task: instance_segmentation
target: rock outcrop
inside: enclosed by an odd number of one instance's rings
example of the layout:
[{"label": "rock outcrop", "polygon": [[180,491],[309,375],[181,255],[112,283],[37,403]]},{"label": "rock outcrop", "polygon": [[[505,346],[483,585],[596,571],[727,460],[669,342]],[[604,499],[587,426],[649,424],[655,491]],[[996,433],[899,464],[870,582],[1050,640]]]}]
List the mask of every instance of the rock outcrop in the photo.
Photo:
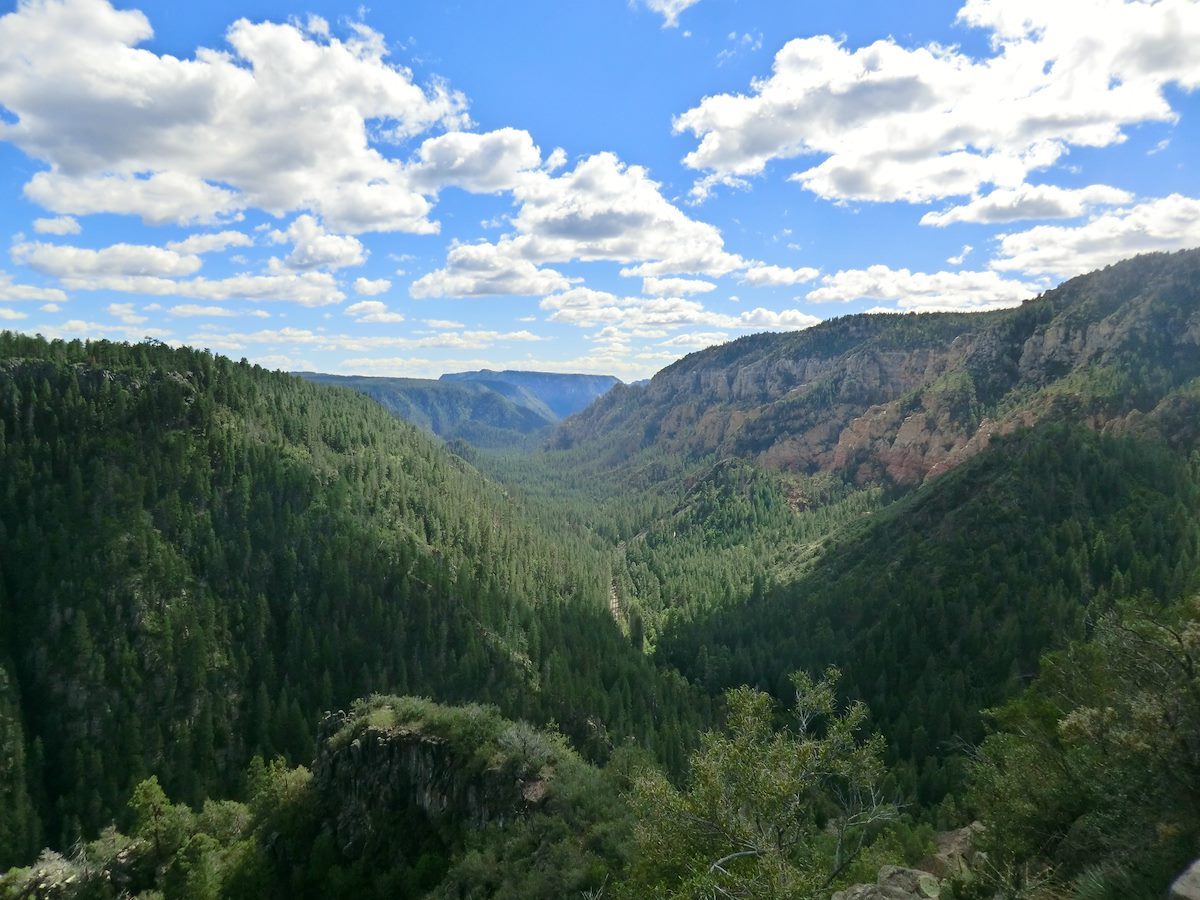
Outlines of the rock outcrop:
[{"label": "rock outcrop", "polygon": [[660,372],[646,386],[618,388],[558,428],[551,446],[589,449],[609,464],[618,464],[645,449],[688,457],[733,456],[779,470],[801,472],[836,471],[859,483],[880,481],[911,486],[953,467],[986,447],[992,436],[1049,419],[1069,418],[1095,428],[1186,429],[1196,402],[1177,404],[1170,399],[1200,375],[1200,250],[1143,256],[1076,279],[1014,309],[988,313],[844,317],[798,333],[755,335],[690,355]]},{"label": "rock outcrop", "polygon": [[314,764],[313,781],[340,851],[351,858],[374,849],[378,835],[393,833],[397,818],[409,819],[436,832],[500,825],[535,808],[545,796],[548,771],[530,771],[502,762],[483,759],[476,753],[466,753],[451,740],[406,723],[383,726],[370,725],[346,736],[347,714],[338,712],[327,716],[321,725],[318,755]]},{"label": "rock outcrop", "polygon": [[875,885],[857,885],[833,894],[831,900],[931,900],[940,896],[940,885],[937,878],[931,874],[920,870],[893,866],[883,866],[880,871]]},{"label": "rock outcrop", "polygon": [[1170,890],[1170,900],[1200,900],[1200,860],[1197,860],[1174,881]]}]

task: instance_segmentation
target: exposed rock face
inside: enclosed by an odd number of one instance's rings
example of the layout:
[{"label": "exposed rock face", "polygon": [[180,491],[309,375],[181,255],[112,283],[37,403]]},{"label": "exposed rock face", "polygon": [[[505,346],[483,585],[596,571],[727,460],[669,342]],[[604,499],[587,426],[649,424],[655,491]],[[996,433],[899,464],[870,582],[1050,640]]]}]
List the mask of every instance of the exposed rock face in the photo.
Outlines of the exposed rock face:
[{"label": "exposed rock face", "polygon": [[[777,469],[804,472],[835,470],[860,483],[882,481],[915,485],[984,449],[992,437],[1045,419],[1068,417],[1092,427],[1156,430],[1170,439],[1171,427],[1186,427],[1199,402],[1170,405],[1171,394],[1200,376],[1200,250],[1144,256],[1074,280],[1018,308],[991,313],[845,317],[799,333],[752,336],[690,355],[659,373],[645,387],[618,388],[558,428],[552,445],[591,447],[615,464],[646,446],[686,456],[734,456]],[[1141,370],[1138,384],[1123,383],[1115,373]]]},{"label": "exposed rock face", "polygon": [[983,830],[983,825],[979,821],[960,829],[938,833],[935,837],[936,851],[917,865],[920,870],[929,872],[942,879],[948,878],[968,872],[976,856],[974,840]]},{"label": "exposed rock face", "polygon": [[1175,880],[1171,887],[1170,894],[1170,900],[1200,900],[1200,860],[1197,860]]},{"label": "exposed rock face", "polygon": [[444,739],[405,727],[385,728],[369,727],[343,747],[330,740],[346,719],[342,712],[327,716],[321,726],[318,754],[314,766],[314,781],[320,801],[327,811],[337,847],[349,858],[375,850],[379,834],[393,833],[397,818],[415,818],[433,828],[466,826],[477,828],[504,822],[539,805],[546,792],[541,776],[519,779],[504,770],[482,769],[452,750]]},{"label": "exposed rock face", "polygon": [[939,896],[940,886],[937,879],[928,872],[894,866],[885,866],[880,869],[876,885],[857,885],[832,895],[832,900],[930,900]]}]

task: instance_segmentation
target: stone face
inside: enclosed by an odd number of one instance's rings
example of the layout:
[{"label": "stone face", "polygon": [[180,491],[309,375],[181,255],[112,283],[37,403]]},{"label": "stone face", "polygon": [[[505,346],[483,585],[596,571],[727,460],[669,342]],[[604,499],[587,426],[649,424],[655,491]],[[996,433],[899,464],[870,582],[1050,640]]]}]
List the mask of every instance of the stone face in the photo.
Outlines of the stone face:
[{"label": "stone face", "polygon": [[940,878],[948,878],[968,871],[975,858],[974,840],[984,829],[979,821],[959,829],[938,833],[935,837],[936,849],[931,855],[920,862],[918,868],[931,873]]},{"label": "stone face", "polygon": [[1197,860],[1175,880],[1171,887],[1170,894],[1170,900],[1200,900],[1200,860]]},{"label": "stone face", "polygon": [[834,894],[830,900],[933,900],[940,895],[940,885],[933,875],[925,871],[889,865],[880,869],[876,884],[872,885],[856,885]]},{"label": "stone face", "polygon": [[453,751],[444,739],[407,728],[368,728],[343,747],[337,747],[329,740],[345,719],[341,714],[332,714],[322,723],[318,754],[313,769],[314,786],[330,821],[336,845],[350,858],[373,850],[378,835],[389,833],[396,815],[416,815],[430,828],[479,828],[502,823],[539,805],[547,794],[541,776],[521,780],[497,770],[479,770]]},{"label": "stone face", "polygon": [[[688,356],[659,373],[642,389],[612,392],[561,427],[552,440],[557,447],[602,445],[614,463],[648,445],[685,456],[734,456],[778,470],[808,473],[833,470],[861,484],[885,481],[912,486],[956,466],[988,446],[991,437],[1047,420],[1068,419],[1093,428],[1146,431],[1169,440],[1181,430],[1194,434],[1199,398],[1166,400],[1200,374],[1200,293],[1195,286],[1200,250],[1145,257],[1073,280],[1020,308],[986,316],[908,317],[846,317],[797,334],[756,335]],[[1130,395],[1105,396],[1105,372],[1123,370],[1130,358],[1153,359],[1167,375],[1161,395],[1138,398],[1149,407],[1137,410]]]}]

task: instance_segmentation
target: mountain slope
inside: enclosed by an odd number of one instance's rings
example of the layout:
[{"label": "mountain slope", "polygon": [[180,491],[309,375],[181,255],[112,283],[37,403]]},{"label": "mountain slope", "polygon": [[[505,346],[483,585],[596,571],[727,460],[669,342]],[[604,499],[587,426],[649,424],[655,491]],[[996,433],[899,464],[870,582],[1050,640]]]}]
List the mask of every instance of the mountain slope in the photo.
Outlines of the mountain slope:
[{"label": "mountain slope", "polygon": [[620,382],[617,378],[610,376],[567,374],[512,370],[496,371],[484,369],[479,371],[443,374],[439,380],[446,382],[476,382],[486,384],[500,391],[501,385],[520,390],[536,398],[548,408],[557,420],[581,411]]},{"label": "mountain slope", "polygon": [[632,735],[677,765],[707,703],[674,679],[660,677],[614,626],[607,609],[610,561],[571,529],[541,527],[490,483],[432,441],[361,395],[182,348],[39,340],[3,333],[0,344],[0,668],[0,745],[23,747],[0,771],[0,827],[15,856],[46,843],[63,848],[112,819],[137,781],[155,773],[172,795],[192,803],[236,788],[251,754],[310,759],[318,714],[375,690],[413,691],[440,699],[493,701],[508,715],[558,722],[584,752],[603,756],[612,736]]},{"label": "mountain slope", "polygon": [[1045,651],[1086,635],[1089,623],[1118,601],[1141,596],[1159,604],[1177,600],[1200,586],[1200,458],[1188,459],[1163,445],[1125,436],[1103,436],[1074,425],[1048,424],[1001,438],[962,466],[836,534],[805,572],[744,601],[690,621],[676,619],[660,638],[657,655],[712,690],[744,683],[784,692],[786,672],[838,665],[846,674],[846,687],[869,705],[888,741],[893,761],[901,764],[923,801],[935,801],[959,779],[944,763],[982,737],[979,710],[1015,694]]},{"label": "mountain slope", "polygon": [[1200,250],[1139,257],[1075,279],[1015,309],[990,313],[851,316],[826,322],[800,333],[755,335],[690,355],[657,374],[645,387],[621,386],[559,427],[550,444],[557,449],[573,449],[602,466],[627,464],[669,454],[692,460],[714,455],[740,457],[771,468],[801,472],[834,471],[858,483],[885,482],[912,486],[985,448],[992,437],[1035,422],[1065,417],[1097,427],[1151,434],[1184,427],[1194,438],[1197,388],[1200,371]]},{"label": "mountain slope", "polygon": [[459,439],[480,447],[509,447],[554,424],[560,419],[541,400],[526,391],[505,384],[470,381],[452,382],[421,379],[331,375],[305,372],[297,374],[310,381],[347,387],[364,394],[404,420],[447,441]]}]

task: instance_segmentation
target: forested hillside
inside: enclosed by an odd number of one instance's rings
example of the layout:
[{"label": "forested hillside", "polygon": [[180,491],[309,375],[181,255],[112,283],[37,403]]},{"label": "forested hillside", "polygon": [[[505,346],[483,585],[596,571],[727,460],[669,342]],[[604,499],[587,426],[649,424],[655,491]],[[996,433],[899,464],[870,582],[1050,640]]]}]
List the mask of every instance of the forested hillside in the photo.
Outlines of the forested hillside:
[{"label": "forested hillside", "polygon": [[[559,428],[547,448],[434,440],[367,396],[181,348],[0,338],[0,837],[0,864],[38,862],[0,877],[0,897],[232,896],[820,898],[895,863],[930,866],[907,877],[951,900],[1153,900],[1200,848],[1197,592],[1200,574],[1200,251],[1143,257],[1070,282],[1017,309],[977,315],[849,316],[794,335],[758,335],[687,357],[643,387],[617,387]],[[930,862],[935,826],[988,852],[976,868]]]},{"label": "forested hillside", "polygon": [[0,859],[15,862],[45,843],[64,848],[119,815],[134,784],[154,773],[173,798],[193,803],[237,790],[252,755],[309,761],[319,715],[374,690],[408,691],[446,700],[483,700],[531,721],[556,720],[582,750],[600,757],[624,735],[633,735],[677,766],[705,712],[705,702],[630,647],[608,614],[609,559],[576,530],[556,528],[552,535],[470,468],[363,396],[201,353],[162,346],[47,341],[7,334],[0,337],[0,461],[5,475],[0,503],[0,739],[6,754],[0,774]]},{"label": "forested hillside", "polygon": [[565,417],[580,411],[619,382],[615,377],[535,372],[482,370],[473,372],[449,373],[434,379],[333,375],[308,372],[296,373],[311,381],[346,386],[367,395],[399,417],[450,442],[457,441],[484,448],[524,448],[544,439],[548,430]]},{"label": "forested hillside", "polygon": [[679,460],[684,469],[709,456],[735,456],[773,469],[805,473],[832,471],[857,484],[885,483],[909,486],[948,469],[984,448],[992,437],[1040,421],[1068,418],[1088,425],[1147,434],[1185,444],[1198,438],[1200,358],[1200,249],[1170,254],[1148,254],[1075,279],[1014,309],[974,314],[859,315],[826,321],[802,332],[755,335],[690,355],[661,371],[646,386],[621,386],[556,430],[551,446],[575,449],[579,465],[640,471],[658,460]]},{"label": "forested hillside", "polygon": [[536,398],[550,410],[556,421],[581,411],[620,382],[613,376],[510,370],[497,371],[484,369],[470,372],[447,373],[440,376],[439,381],[448,382],[470,382],[488,385],[496,389],[508,388],[518,390]]},{"label": "forested hillside", "polygon": [[890,759],[906,789],[927,804],[960,787],[961,752],[982,738],[980,711],[1018,693],[1034,674],[1041,653],[1082,637],[1117,601],[1147,596],[1159,604],[1174,602],[1200,587],[1200,454],[1187,459],[1162,446],[1128,438],[1096,435],[1077,427],[1054,424],[1004,438],[965,465],[838,533],[803,575],[779,578],[774,587],[704,616],[676,620],[659,640],[658,655],[712,691],[748,683],[784,696],[787,672],[840,666],[850,695],[866,700],[888,741]]},{"label": "forested hillside", "polygon": [[502,385],[499,390],[488,384],[477,382],[447,382],[425,379],[332,375],[306,372],[298,374],[310,381],[347,387],[366,395],[400,418],[447,441],[460,440],[479,447],[502,448],[524,445],[544,433],[559,420],[539,399],[518,388]]}]

